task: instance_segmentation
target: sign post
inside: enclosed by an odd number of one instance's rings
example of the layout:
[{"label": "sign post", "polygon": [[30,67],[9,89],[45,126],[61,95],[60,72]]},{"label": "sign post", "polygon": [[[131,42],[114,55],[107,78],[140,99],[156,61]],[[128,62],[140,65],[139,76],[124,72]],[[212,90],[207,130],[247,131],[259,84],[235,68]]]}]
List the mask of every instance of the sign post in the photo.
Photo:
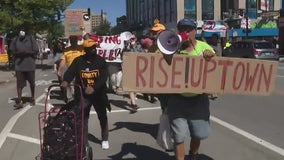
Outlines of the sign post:
[{"label": "sign post", "polygon": [[284,9],[282,9],[284,8],[280,9],[280,16],[278,20],[279,36],[278,35],[279,47],[279,54],[280,56],[284,56]]}]

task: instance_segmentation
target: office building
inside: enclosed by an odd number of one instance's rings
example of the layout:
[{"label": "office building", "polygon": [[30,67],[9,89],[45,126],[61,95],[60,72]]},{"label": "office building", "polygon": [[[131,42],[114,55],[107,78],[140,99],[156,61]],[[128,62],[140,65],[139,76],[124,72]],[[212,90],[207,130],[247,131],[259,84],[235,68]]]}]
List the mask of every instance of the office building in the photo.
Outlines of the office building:
[{"label": "office building", "polygon": [[126,11],[128,22],[128,24],[132,25],[137,24],[142,24],[146,27],[152,26],[155,18],[157,18],[164,24],[169,28],[175,27],[177,21],[185,17],[193,19],[202,24],[202,21],[207,20],[222,20],[226,18],[237,18],[240,12],[248,11],[248,16],[252,19],[257,19],[263,12],[276,11],[280,9],[282,4],[281,0],[126,0]]}]

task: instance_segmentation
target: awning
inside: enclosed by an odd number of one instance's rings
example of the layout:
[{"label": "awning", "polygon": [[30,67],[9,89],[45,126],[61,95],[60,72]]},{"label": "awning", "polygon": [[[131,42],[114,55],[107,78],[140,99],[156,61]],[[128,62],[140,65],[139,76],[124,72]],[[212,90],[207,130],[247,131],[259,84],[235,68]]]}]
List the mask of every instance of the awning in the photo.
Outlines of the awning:
[{"label": "awning", "polygon": [[[250,29],[250,32],[248,34],[249,37],[253,37],[268,36],[274,37],[279,35],[279,29],[277,28],[258,28],[256,29]],[[245,37],[246,35],[245,29],[233,29],[228,31],[230,37]],[[217,33],[220,37],[220,32],[204,32],[204,37],[211,37],[213,33]],[[199,32],[196,36],[196,37],[200,37],[200,33]]]}]

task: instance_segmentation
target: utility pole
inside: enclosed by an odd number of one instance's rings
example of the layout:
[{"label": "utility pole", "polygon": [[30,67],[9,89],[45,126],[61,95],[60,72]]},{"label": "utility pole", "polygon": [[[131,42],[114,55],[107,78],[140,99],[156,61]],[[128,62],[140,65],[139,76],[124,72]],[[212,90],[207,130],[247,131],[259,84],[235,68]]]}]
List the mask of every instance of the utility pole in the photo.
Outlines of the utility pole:
[{"label": "utility pole", "polygon": [[280,15],[278,21],[279,34],[278,36],[279,50],[279,54],[280,56],[284,56],[284,14],[283,1],[282,4],[282,9],[280,9]]},{"label": "utility pole", "polygon": [[248,4],[249,6],[248,0],[246,0],[246,38],[248,38],[248,28],[249,30],[248,21]]}]

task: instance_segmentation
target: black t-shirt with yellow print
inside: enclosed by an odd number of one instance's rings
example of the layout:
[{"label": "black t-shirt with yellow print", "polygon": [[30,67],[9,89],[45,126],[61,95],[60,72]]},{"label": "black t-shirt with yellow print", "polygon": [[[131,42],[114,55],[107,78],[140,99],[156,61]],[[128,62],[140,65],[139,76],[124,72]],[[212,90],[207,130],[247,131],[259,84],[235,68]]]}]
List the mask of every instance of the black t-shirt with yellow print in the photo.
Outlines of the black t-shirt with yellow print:
[{"label": "black t-shirt with yellow print", "polygon": [[[106,83],[108,75],[107,68],[105,60],[101,57],[97,55],[92,59],[92,62],[88,62],[85,58],[84,55],[83,55],[74,59],[73,63],[70,66],[65,73],[64,76],[63,80],[68,82],[70,83],[75,77],[75,84],[79,84],[83,90],[89,85],[89,86],[93,87],[95,91],[94,92],[93,94],[98,96],[99,95],[106,92]],[[89,97],[89,95],[84,95],[84,97]]]}]

